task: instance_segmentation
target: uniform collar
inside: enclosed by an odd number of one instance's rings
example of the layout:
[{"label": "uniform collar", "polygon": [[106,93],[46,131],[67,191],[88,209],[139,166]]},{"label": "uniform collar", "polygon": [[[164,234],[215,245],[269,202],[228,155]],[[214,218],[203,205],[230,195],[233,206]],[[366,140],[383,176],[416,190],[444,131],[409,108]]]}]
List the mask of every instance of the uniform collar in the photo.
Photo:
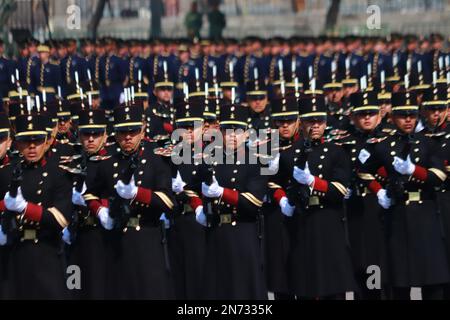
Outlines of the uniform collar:
[{"label": "uniform collar", "polygon": [[25,163],[25,167],[31,168],[44,167],[47,163],[46,157],[44,156],[37,162],[32,162],[34,163],[28,162],[23,162]]},{"label": "uniform collar", "polygon": [[1,165],[4,166],[9,164],[10,163],[10,159],[8,155],[6,154],[4,158],[0,160]]}]

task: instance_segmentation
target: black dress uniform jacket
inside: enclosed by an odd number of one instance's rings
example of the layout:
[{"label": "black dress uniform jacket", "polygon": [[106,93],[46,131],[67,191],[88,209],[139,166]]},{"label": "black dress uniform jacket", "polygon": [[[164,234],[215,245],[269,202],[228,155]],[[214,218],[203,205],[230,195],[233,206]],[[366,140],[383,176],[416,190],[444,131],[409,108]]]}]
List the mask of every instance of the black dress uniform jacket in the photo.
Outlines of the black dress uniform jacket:
[{"label": "black dress uniform jacket", "polygon": [[[288,223],[292,224],[291,244],[291,249],[289,265],[289,275],[291,291],[299,297],[322,297],[354,291],[355,287],[352,264],[343,220],[344,216],[343,201],[346,190],[350,182],[350,163],[343,149],[335,144],[326,142],[322,139],[312,141],[312,151],[308,157],[308,163],[311,174],[315,176],[314,188],[311,192],[308,209],[298,208]],[[280,167],[283,179],[289,184],[294,179],[292,175],[294,164],[301,151],[305,140],[301,139],[280,156]]]},{"label": "black dress uniform jacket", "polygon": [[[412,176],[403,178],[403,182],[405,193],[395,198],[403,197],[386,212],[387,219],[388,245],[392,286],[397,287],[406,287],[442,284],[449,281],[449,272],[443,237],[438,215],[435,187],[439,187],[447,177],[444,172],[443,161],[438,156],[438,151],[433,140],[420,133],[416,133],[411,138],[398,132],[377,144],[362,167],[360,175],[372,189],[378,189],[382,186],[376,187],[375,176],[377,172],[383,187],[387,188],[397,174],[392,164],[395,155],[405,159],[406,155],[401,154],[405,151],[405,144],[409,143],[410,157],[416,168]],[[387,174],[387,180],[383,181],[383,175],[386,179]]]},{"label": "black dress uniform jacket", "polygon": [[[137,151],[139,155],[139,164],[134,173],[135,182],[139,189],[137,196],[131,202],[131,216],[128,226],[125,230],[115,230],[108,232],[108,239],[110,246],[108,262],[107,279],[108,285],[107,292],[111,298],[124,299],[169,299],[173,297],[173,286],[169,267],[166,263],[165,251],[162,242],[162,236],[160,218],[162,212],[171,215],[174,204],[171,194],[171,177],[170,168],[164,160],[152,151],[157,147],[152,143],[142,142]],[[103,206],[101,202],[116,194],[114,187],[120,178],[120,173],[129,163],[130,156],[119,152],[100,164],[95,178],[92,184],[87,186],[85,196],[91,210]]]},{"label": "black dress uniform jacket", "polygon": [[65,275],[65,265],[64,256],[61,251],[61,231],[69,225],[72,211],[71,194],[72,183],[69,176],[53,162],[43,158],[38,163],[28,164],[24,163],[21,187],[23,196],[28,203],[20,223],[18,238],[12,245],[9,267],[12,287],[11,292],[11,297],[17,299],[63,299],[68,297]]},{"label": "black dress uniform jacket", "polygon": [[[260,174],[260,166],[256,164],[249,164],[244,156],[238,152],[233,153],[234,157],[227,164],[225,152],[220,149],[219,157],[223,157],[223,163],[214,165],[214,173],[219,185],[226,189],[220,199],[213,200],[220,216],[220,224],[207,230],[206,259],[205,279],[204,286],[207,299],[267,299],[267,295],[262,266],[261,243],[258,237],[258,217],[267,186],[267,177]],[[245,147],[245,154],[248,160],[249,150]]]}]

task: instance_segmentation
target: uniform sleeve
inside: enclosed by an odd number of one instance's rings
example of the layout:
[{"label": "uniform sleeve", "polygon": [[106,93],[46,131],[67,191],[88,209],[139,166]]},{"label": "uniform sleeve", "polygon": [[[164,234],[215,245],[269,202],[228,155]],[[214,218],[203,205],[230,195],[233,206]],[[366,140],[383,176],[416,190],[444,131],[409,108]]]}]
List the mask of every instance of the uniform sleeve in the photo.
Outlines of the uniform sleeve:
[{"label": "uniform sleeve", "polygon": [[427,144],[430,148],[430,159],[428,164],[428,168],[424,166],[416,164],[415,169],[410,179],[411,181],[416,183],[423,184],[429,187],[438,187],[445,181],[447,177],[445,169],[445,158],[443,154],[439,149],[437,143],[436,143],[430,139]]},{"label": "uniform sleeve", "polygon": [[52,198],[51,204],[48,208],[34,203],[29,202],[24,213],[24,220],[38,222],[42,228],[55,230],[59,232],[69,225],[73,208],[71,201],[72,183],[70,177],[57,168],[55,176],[53,179],[50,194]]},{"label": "uniform sleeve", "polygon": [[248,167],[247,181],[244,188],[241,190],[225,188],[222,197],[222,201],[226,203],[237,207],[237,215],[251,217],[255,217],[261,207],[262,207],[264,195],[266,194],[268,181],[267,176],[261,174],[259,165],[252,165]]},{"label": "uniform sleeve", "polygon": [[387,173],[386,169],[383,165],[382,161],[378,157],[376,152],[377,148],[373,148],[369,150],[370,154],[369,158],[363,163],[361,163],[357,171],[358,181],[357,183],[362,187],[368,188],[371,192],[376,194],[379,190],[383,188],[383,184],[382,183],[387,181]]}]

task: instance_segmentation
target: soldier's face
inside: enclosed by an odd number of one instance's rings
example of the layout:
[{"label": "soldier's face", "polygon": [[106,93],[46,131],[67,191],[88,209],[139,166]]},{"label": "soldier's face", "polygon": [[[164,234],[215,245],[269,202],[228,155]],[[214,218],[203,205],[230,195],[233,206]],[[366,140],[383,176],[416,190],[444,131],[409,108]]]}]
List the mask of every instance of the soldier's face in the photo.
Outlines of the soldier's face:
[{"label": "soldier's face", "polygon": [[7,136],[0,138],[0,159],[3,159],[5,156],[8,149],[10,148],[12,140],[11,139],[8,134]]},{"label": "soldier's face", "polygon": [[275,124],[278,128],[280,136],[283,139],[289,139],[293,137],[296,132],[298,128],[298,120],[278,120],[274,122],[276,123]]},{"label": "soldier's face", "polygon": [[86,153],[91,154],[97,153],[99,149],[100,149],[104,142],[106,138],[106,133],[104,132],[91,133],[87,132],[84,132],[80,134],[80,141],[83,147],[83,149]]},{"label": "soldier's face", "polygon": [[342,90],[332,90],[327,93],[327,97],[328,101],[332,102],[336,102],[336,103],[341,101],[343,97],[344,93],[344,91]]},{"label": "soldier's face", "polygon": [[158,101],[165,103],[170,103],[173,94],[173,90],[170,90],[166,88],[160,88],[162,89],[157,89],[154,91],[156,98],[157,96]]},{"label": "soldier's face", "polygon": [[406,134],[409,134],[413,132],[416,125],[417,119],[417,115],[393,115],[392,118],[394,123],[399,130]]},{"label": "soldier's face", "polygon": [[126,131],[120,131],[116,132],[116,140],[120,147],[123,152],[127,153],[131,153],[136,150],[137,147],[143,138],[144,134],[144,130],[142,129],[138,129],[140,130]]},{"label": "soldier's face", "polygon": [[205,121],[203,125],[203,140],[206,141],[211,141],[211,139],[214,135],[219,129],[219,125],[217,121]]},{"label": "soldier's face", "polygon": [[18,151],[23,155],[24,159],[28,162],[36,162],[40,160],[44,154],[46,146],[46,139],[39,139],[41,140],[29,141],[17,141],[16,143]]},{"label": "soldier's face", "polygon": [[182,134],[182,138],[184,143],[189,144],[193,144],[194,142],[198,142],[202,137],[202,125],[200,124],[201,125],[197,125],[194,127],[186,127]]},{"label": "soldier's face", "polygon": [[380,109],[382,119],[383,118],[388,114],[391,112],[391,108],[392,108],[391,104],[386,103],[382,103],[384,104],[381,104]]},{"label": "soldier's face", "polygon": [[267,96],[261,99],[251,99],[248,101],[250,107],[254,112],[259,113],[263,112],[267,106],[268,100]]},{"label": "soldier's face", "polygon": [[229,150],[235,150],[239,148],[244,145],[247,135],[245,130],[241,129],[223,129],[222,132],[224,143],[225,148]]},{"label": "soldier's face", "polygon": [[49,57],[49,53],[47,52],[41,52],[40,51],[39,56],[41,60],[41,61],[46,62],[48,61]]},{"label": "soldier's face", "polygon": [[369,132],[374,130],[378,124],[380,119],[380,114],[378,113],[373,114],[367,113],[369,114],[358,114],[353,116],[352,118],[354,123],[357,128],[363,131]]},{"label": "soldier's face", "polygon": [[315,139],[319,139],[323,136],[326,126],[326,120],[320,119],[316,119],[312,120],[303,120],[302,122],[302,126],[303,136],[306,136],[305,137],[309,134],[310,139],[317,140]]},{"label": "soldier's face", "polygon": [[425,117],[427,121],[428,124],[433,127],[437,125],[439,122],[439,126],[443,121],[445,121],[447,117],[447,109],[429,109],[425,111]]},{"label": "soldier's face", "polygon": [[71,120],[60,120],[58,123],[58,132],[61,133],[66,133],[70,130],[71,124]]}]

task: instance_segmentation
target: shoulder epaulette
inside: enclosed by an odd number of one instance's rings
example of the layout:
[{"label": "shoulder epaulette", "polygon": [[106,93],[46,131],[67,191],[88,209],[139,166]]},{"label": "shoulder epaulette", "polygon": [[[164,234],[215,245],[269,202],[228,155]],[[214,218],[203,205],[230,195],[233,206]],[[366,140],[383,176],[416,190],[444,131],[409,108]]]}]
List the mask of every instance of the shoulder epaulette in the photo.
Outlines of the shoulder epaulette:
[{"label": "shoulder epaulette", "polygon": [[385,140],[388,136],[383,136],[385,137],[376,137],[368,139],[366,142],[370,144],[378,143]]},{"label": "shoulder epaulette", "polygon": [[99,161],[103,161],[108,159],[111,158],[111,155],[102,156],[98,155],[97,156],[93,156],[89,157],[89,161],[97,162]]}]

